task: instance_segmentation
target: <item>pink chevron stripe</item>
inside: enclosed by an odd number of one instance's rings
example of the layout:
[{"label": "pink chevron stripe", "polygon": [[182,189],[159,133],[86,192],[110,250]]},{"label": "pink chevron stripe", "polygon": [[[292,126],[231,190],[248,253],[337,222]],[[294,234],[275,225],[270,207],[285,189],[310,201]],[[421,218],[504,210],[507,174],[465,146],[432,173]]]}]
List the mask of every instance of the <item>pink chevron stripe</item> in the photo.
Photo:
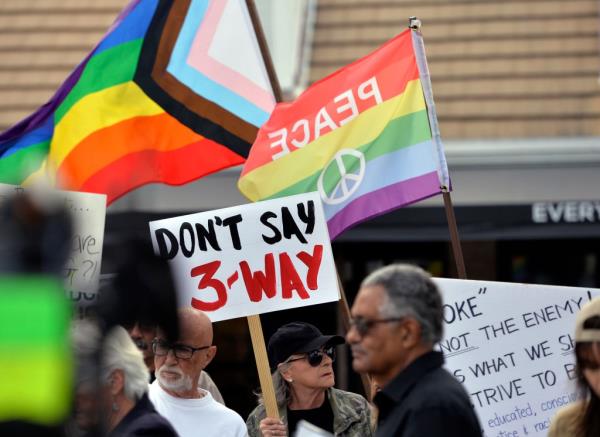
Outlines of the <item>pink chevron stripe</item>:
[{"label": "pink chevron stripe", "polygon": [[266,112],[270,114],[275,104],[271,93],[263,89],[243,75],[224,64],[213,58],[208,53],[221,19],[228,0],[211,1],[208,7],[204,18],[194,38],[187,60],[188,64],[211,79],[245,98]]}]

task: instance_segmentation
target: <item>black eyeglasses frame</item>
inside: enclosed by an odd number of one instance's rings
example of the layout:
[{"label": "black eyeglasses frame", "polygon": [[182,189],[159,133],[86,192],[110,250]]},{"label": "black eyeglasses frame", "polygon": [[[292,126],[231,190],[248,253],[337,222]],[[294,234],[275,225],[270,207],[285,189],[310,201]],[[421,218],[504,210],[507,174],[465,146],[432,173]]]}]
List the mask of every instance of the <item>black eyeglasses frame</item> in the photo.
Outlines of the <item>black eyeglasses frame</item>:
[{"label": "black eyeglasses frame", "polygon": [[[185,344],[177,343],[170,343],[166,341],[155,338],[152,342],[152,349],[153,353],[157,356],[164,356],[168,355],[169,351],[173,351],[174,356],[178,359],[188,360],[192,358],[194,353],[198,351],[210,348],[213,345],[209,345],[200,347],[193,347]],[[166,353],[160,354],[156,352],[160,343],[162,347],[166,347]]]}]

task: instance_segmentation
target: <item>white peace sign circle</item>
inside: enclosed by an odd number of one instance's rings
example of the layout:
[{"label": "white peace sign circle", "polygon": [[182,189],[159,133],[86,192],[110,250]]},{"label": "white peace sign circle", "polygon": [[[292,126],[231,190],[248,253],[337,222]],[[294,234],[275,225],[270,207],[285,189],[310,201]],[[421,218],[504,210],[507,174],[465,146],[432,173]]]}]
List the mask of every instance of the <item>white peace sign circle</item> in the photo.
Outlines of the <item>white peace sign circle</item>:
[{"label": "white peace sign circle", "polygon": [[[324,168],[319,177],[317,185],[322,199],[326,204],[333,205],[339,204],[347,200],[358,188],[364,177],[365,171],[365,157],[360,151],[353,149],[340,149],[334,156],[328,164]],[[326,192],[323,185],[324,174],[335,165],[340,175],[340,179],[330,193]],[[356,162],[358,162],[358,170],[350,172],[347,168],[353,168]],[[350,159],[351,164],[346,166],[343,158]]]}]

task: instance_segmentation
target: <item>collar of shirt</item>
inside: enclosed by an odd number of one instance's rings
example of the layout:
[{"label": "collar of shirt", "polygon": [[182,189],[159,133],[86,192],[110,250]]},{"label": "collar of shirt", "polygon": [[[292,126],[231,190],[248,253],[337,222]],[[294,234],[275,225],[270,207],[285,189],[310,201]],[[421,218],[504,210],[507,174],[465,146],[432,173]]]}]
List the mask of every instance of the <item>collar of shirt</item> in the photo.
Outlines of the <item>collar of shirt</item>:
[{"label": "collar of shirt", "polygon": [[414,385],[425,375],[431,371],[440,367],[444,364],[444,358],[442,352],[432,351],[421,356],[412,362],[381,390],[374,398],[374,402],[378,407],[380,417],[385,417],[394,406],[402,401],[409,393]]}]

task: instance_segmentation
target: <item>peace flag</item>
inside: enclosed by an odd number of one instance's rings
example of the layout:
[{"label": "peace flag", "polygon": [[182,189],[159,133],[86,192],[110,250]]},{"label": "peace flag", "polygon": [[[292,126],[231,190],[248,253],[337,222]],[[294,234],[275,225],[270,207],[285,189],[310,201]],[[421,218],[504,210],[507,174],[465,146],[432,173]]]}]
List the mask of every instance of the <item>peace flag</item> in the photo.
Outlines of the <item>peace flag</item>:
[{"label": "peace flag", "polygon": [[443,187],[449,188],[446,163],[439,135],[433,134],[429,119],[436,114],[426,103],[420,71],[426,70],[424,54],[420,64],[413,45],[418,48],[420,33],[406,30],[371,54],[343,68],[314,84],[292,103],[278,103],[266,124],[262,126],[241,174],[238,187],[245,196],[254,201],[318,190],[323,201],[331,239],[352,225],[395,208],[407,205],[440,193]]},{"label": "peace flag", "polygon": [[30,116],[0,135],[0,183],[26,184],[40,178],[49,179],[52,184],[63,189],[107,194],[108,203],[141,185],[153,182],[180,185],[227,167],[243,163],[259,127],[267,120],[275,101],[246,2],[241,0],[132,0],[99,43],[62,85],[51,100]]}]

